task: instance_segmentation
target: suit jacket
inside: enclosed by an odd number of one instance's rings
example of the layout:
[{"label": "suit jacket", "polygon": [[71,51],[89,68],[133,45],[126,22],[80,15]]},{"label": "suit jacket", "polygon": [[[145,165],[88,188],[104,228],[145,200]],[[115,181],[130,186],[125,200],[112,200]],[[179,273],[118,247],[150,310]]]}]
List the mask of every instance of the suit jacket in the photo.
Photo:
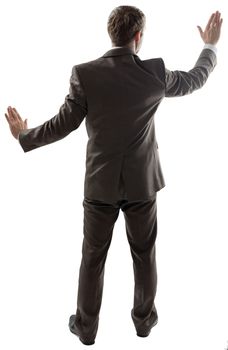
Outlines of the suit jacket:
[{"label": "suit jacket", "polygon": [[72,69],[69,92],[58,114],[38,127],[23,130],[19,135],[19,140],[24,152],[58,141],[79,127],[84,118],[88,136],[84,185],[84,197],[100,200],[111,203],[123,198],[130,200],[144,200],[150,198],[165,185],[159,158],[158,147],[155,132],[154,115],[163,98],[187,95],[202,87],[216,64],[216,55],[211,49],[203,49],[194,67],[189,72],[179,71],[171,71],[166,68],[161,58],[142,60],[130,48],[124,47],[111,49],[97,59],[76,65]]}]

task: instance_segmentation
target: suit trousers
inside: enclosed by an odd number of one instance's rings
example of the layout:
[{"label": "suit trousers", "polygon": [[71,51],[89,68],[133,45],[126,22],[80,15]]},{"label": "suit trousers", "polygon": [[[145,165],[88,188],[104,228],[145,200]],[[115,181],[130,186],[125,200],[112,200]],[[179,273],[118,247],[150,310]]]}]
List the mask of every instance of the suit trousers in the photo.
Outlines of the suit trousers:
[{"label": "suit trousers", "polygon": [[104,278],[105,263],[113,232],[114,225],[118,217],[120,208],[124,213],[126,232],[133,261],[133,268],[135,285],[134,286],[134,298],[133,307],[131,311],[131,316],[137,333],[148,333],[157,319],[157,313],[154,302],[157,285],[157,274],[155,254],[155,242],[157,234],[157,218],[156,191],[154,195],[151,199],[146,200],[130,201],[123,199],[112,204],[90,199],[85,197],[83,201],[84,213],[82,255],[81,263],[79,272],[77,306],[75,324],[82,338],[95,340],[98,328],[100,307],[101,307]]}]

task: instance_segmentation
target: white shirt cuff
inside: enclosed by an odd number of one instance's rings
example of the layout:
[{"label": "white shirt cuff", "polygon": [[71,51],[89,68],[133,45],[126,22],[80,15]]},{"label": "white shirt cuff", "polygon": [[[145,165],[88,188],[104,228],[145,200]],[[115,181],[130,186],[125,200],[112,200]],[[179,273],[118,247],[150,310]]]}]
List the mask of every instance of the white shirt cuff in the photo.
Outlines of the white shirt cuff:
[{"label": "white shirt cuff", "polygon": [[216,55],[217,53],[217,49],[215,45],[211,44],[205,44],[204,47],[204,49],[208,49],[212,50]]}]

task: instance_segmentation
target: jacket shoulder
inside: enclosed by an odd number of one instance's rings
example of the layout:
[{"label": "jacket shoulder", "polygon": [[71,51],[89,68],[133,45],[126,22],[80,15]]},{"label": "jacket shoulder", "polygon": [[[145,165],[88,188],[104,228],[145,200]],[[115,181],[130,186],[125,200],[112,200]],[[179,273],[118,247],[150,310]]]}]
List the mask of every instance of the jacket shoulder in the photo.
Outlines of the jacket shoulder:
[{"label": "jacket shoulder", "polygon": [[150,59],[142,60],[137,56],[135,58],[136,63],[143,69],[147,71],[149,73],[154,74],[155,72],[160,75],[164,77],[165,77],[165,67],[164,62],[162,58],[154,58]]},{"label": "jacket shoulder", "polygon": [[103,60],[102,57],[99,57],[99,58],[92,60],[84,62],[74,65],[73,69],[74,67],[74,69],[78,69],[78,70],[90,67],[90,66],[99,65],[102,61]]}]

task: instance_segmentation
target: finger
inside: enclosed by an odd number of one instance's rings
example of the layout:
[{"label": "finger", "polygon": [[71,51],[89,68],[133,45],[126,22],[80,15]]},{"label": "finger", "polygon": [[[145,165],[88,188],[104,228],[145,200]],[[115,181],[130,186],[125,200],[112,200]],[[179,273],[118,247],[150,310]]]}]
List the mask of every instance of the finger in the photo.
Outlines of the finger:
[{"label": "finger", "polygon": [[220,19],[220,15],[219,11],[216,11],[216,12],[211,24],[211,27],[216,27],[218,24]]},{"label": "finger", "polygon": [[220,26],[221,18],[221,13],[219,13],[217,20],[217,26],[219,27]]},{"label": "finger", "polygon": [[223,19],[220,19],[220,21],[217,27],[217,30],[220,34],[222,23],[223,23]]},{"label": "finger", "polygon": [[218,23],[220,15],[218,11],[216,11],[216,13],[212,21],[211,26],[212,27],[216,27]]},{"label": "finger", "polygon": [[15,108],[13,108],[12,111],[16,119],[22,121],[22,118],[21,117]]},{"label": "finger", "polygon": [[199,26],[197,26],[198,29],[200,33],[200,34],[202,38],[203,32],[203,31],[201,27]]},{"label": "finger", "polygon": [[25,119],[24,124],[26,128],[28,127],[27,120],[28,119]]},{"label": "finger", "polygon": [[11,114],[13,114],[13,110],[11,106],[10,105],[7,109],[9,114],[13,115]]},{"label": "finger", "polygon": [[210,18],[205,29],[206,32],[210,27],[215,15],[215,13],[213,13]]},{"label": "finger", "polygon": [[15,114],[17,115],[18,119],[22,120],[21,116],[20,115],[16,109],[15,108],[13,109]]},{"label": "finger", "polygon": [[11,107],[8,107],[7,112],[8,110],[8,117],[10,121],[13,121],[15,118],[12,111]]},{"label": "finger", "polygon": [[8,108],[9,120],[11,124],[15,123],[19,123],[17,122],[21,121],[20,117],[18,117],[18,116],[12,107],[10,107]]},{"label": "finger", "polygon": [[5,116],[10,128],[14,125],[14,119],[11,119],[10,116],[5,113]]},{"label": "finger", "polygon": [[7,119],[8,123],[10,123],[8,115],[5,113],[6,121]]},{"label": "finger", "polygon": [[11,109],[12,110],[10,106],[7,108],[8,113],[11,113]]},{"label": "finger", "polygon": [[17,108],[12,108],[13,112],[15,115],[19,115],[19,114],[16,109]]},{"label": "finger", "polygon": [[218,10],[217,12],[216,21],[220,22],[219,21],[219,20],[221,16],[221,14]]}]

